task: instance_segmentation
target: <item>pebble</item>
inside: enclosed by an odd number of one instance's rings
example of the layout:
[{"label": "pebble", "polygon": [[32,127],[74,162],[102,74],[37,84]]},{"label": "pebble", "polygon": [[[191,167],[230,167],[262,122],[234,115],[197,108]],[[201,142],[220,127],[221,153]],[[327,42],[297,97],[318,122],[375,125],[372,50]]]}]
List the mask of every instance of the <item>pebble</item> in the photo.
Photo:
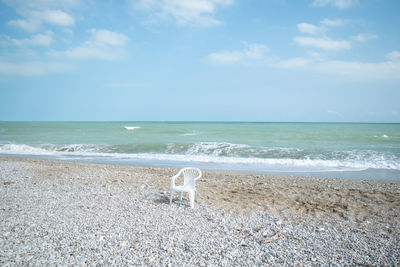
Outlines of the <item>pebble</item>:
[{"label": "pebble", "polygon": [[[215,210],[197,203],[195,209],[191,209],[185,202],[174,201],[173,206],[159,199],[168,196],[167,191],[161,194],[148,185],[134,187],[130,190],[122,190],[113,182],[106,186],[106,181],[114,181],[113,177],[105,177],[106,168],[91,169],[88,173],[81,171],[79,181],[71,175],[73,167],[63,169],[67,172],[51,179],[42,179],[40,165],[26,162],[10,161],[0,161],[0,266],[35,265],[139,265],[168,266],[197,265],[204,266],[311,265],[353,265],[395,266],[400,264],[400,235],[398,231],[388,232],[387,228],[400,229],[400,222],[387,226],[371,220],[367,228],[355,222],[326,217],[318,219],[306,217],[300,218],[283,217],[262,211],[249,215],[232,215],[221,210]],[[11,185],[4,185],[8,181],[16,181]]]}]

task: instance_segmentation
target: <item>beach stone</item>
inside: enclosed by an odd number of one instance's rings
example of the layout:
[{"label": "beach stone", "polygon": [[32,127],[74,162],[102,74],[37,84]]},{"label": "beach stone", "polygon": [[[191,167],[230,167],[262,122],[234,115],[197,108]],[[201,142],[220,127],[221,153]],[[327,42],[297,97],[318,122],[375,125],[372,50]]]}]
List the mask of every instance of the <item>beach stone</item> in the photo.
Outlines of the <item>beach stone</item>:
[{"label": "beach stone", "polygon": [[[134,266],[139,265],[168,266],[263,266],[267,265],[314,266],[348,265],[397,266],[400,258],[400,237],[398,231],[400,224],[395,218],[399,217],[398,201],[399,185],[395,182],[386,182],[383,187],[380,182],[356,183],[345,181],[329,181],[296,179],[296,185],[305,188],[294,188],[290,177],[278,178],[261,176],[250,178],[244,174],[225,174],[218,177],[218,172],[204,172],[209,179],[198,185],[203,195],[207,194],[206,185],[215,189],[212,202],[207,202],[206,198],[196,199],[196,206],[193,210],[186,202],[170,204],[162,198],[168,198],[168,178],[175,170],[153,168],[151,173],[144,167],[47,161],[39,160],[0,158],[0,182],[14,181],[25,186],[0,187],[0,266],[41,265],[111,265]],[[368,201],[367,212],[356,221],[350,214],[347,220],[329,213],[322,213],[316,216],[302,212],[301,201],[306,200],[318,206],[325,203],[311,197],[296,195],[296,190],[313,195],[316,184],[321,199],[325,193],[327,203],[338,194],[348,195],[352,197],[369,196],[360,200]],[[233,206],[218,206],[218,201],[231,191],[243,192],[240,187],[253,186],[255,204],[262,203],[265,191],[283,195],[279,198],[294,212],[290,214],[280,210],[253,210],[249,213],[246,207],[237,209]],[[224,180],[225,188],[216,182],[219,177],[233,180]],[[271,188],[257,189],[257,185],[260,181]],[[120,180],[124,174],[124,183],[107,181]],[[223,193],[215,192],[231,187]],[[249,179],[257,179],[254,185]],[[330,188],[323,184],[331,184]],[[291,193],[283,196],[287,191]]]}]

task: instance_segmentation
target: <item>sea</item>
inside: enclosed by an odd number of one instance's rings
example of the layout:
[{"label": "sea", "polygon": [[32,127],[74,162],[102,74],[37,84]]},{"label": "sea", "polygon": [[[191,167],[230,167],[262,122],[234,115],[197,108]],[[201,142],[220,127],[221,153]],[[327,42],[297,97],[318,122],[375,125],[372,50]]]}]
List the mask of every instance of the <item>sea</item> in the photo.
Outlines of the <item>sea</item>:
[{"label": "sea", "polygon": [[202,169],[234,171],[263,174],[294,175],[313,177],[356,179],[379,179],[400,180],[400,124],[362,123],[313,123],[239,122],[0,122],[0,157],[31,157],[58,160],[127,164],[146,166],[175,167],[194,166]]}]

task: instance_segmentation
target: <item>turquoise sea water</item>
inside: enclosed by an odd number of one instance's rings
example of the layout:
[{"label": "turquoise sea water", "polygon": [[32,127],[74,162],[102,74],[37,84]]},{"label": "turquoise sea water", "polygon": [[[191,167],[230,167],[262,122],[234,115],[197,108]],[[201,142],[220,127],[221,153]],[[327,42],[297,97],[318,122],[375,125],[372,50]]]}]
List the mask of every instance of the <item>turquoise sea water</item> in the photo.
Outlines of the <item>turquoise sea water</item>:
[{"label": "turquoise sea water", "polygon": [[189,166],[197,166],[201,168],[267,173],[302,174],[306,176],[347,177],[361,179],[400,179],[400,124],[323,123],[272,123],[206,122],[0,122],[0,156],[31,156],[65,160],[76,160],[176,167]]}]

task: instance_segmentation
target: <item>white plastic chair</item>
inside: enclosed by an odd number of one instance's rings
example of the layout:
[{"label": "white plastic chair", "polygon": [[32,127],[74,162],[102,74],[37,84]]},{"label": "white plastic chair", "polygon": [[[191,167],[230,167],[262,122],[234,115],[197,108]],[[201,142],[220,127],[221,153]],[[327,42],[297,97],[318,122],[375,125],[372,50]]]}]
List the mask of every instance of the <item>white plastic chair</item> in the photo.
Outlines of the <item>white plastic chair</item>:
[{"label": "white plastic chair", "polygon": [[[171,205],[172,201],[174,191],[175,191],[179,193],[179,199],[182,200],[182,196],[183,192],[187,192],[189,194],[190,204],[191,208],[194,208],[194,202],[195,196],[197,193],[195,183],[196,180],[200,178],[202,174],[200,169],[197,168],[188,167],[181,169],[176,175],[171,178],[170,200]],[[175,180],[183,173],[184,181],[183,185],[177,186],[175,184]]]}]

